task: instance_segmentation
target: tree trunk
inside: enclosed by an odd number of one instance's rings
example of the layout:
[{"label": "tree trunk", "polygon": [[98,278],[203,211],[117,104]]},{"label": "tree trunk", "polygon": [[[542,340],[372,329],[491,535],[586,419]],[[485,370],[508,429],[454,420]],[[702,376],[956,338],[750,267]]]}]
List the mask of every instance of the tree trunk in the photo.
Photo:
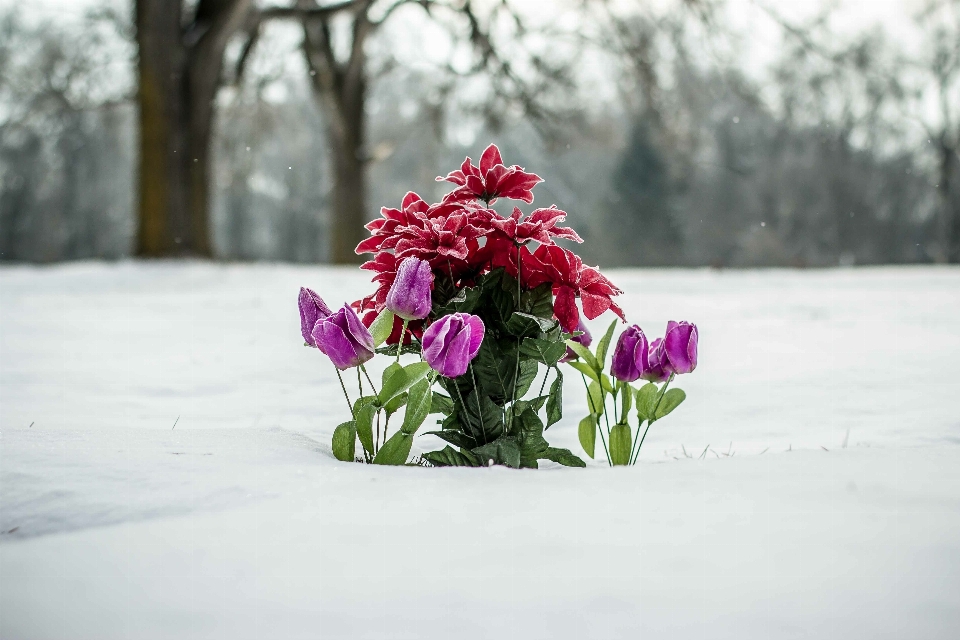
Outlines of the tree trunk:
[{"label": "tree trunk", "polygon": [[175,255],[191,247],[191,239],[188,234],[186,188],[182,158],[190,155],[185,146],[187,137],[183,128],[183,51],[181,43],[181,6],[179,0],[138,0],[136,4],[136,20],[138,51],[139,88],[138,92],[140,135],[139,170],[139,221],[137,254],[144,256]]},{"label": "tree trunk", "polygon": [[231,36],[239,29],[251,5],[251,0],[199,0],[193,21],[184,28],[182,24],[182,0],[136,0],[136,20],[139,55],[140,159],[139,168],[140,198],[139,207],[138,254],[144,256],[212,256],[209,227],[210,145],[216,95],[220,85],[224,49]]},{"label": "tree trunk", "polygon": [[366,234],[363,226],[366,221],[366,195],[365,172],[367,160],[365,146],[366,123],[365,119],[366,75],[365,39],[375,28],[366,15],[370,2],[359,4],[354,17],[350,57],[344,62],[338,62],[333,50],[329,25],[326,19],[305,20],[303,49],[311,74],[313,94],[317,100],[326,123],[327,138],[333,166],[333,206],[329,216],[331,261],[338,264],[356,263],[364,259],[353,251]]},{"label": "tree trunk", "polygon": [[363,258],[355,253],[355,248],[367,234],[363,226],[366,222],[366,201],[364,133],[365,125],[362,107],[360,111],[345,113],[343,120],[345,125],[343,134],[327,130],[334,162],[333,209],[330,216],[331,232],[331,258],[334,263],[341,264],[356,263]]}]

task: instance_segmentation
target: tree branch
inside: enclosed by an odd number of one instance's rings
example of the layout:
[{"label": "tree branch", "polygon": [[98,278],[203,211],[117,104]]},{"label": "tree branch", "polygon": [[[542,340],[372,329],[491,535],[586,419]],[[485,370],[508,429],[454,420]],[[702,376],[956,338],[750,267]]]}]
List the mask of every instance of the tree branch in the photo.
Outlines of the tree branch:
[{"label": "tree branch", "polygon": [[300,4],[290,7],[270,7],[259,10],[260,15],[263,20],[280,19],[291,19],[304,20],[314,18],[328,18],[337,13],[348,11],[356,11],[366,4],[366,0],[343,0],[334,4],[310,7]]}]

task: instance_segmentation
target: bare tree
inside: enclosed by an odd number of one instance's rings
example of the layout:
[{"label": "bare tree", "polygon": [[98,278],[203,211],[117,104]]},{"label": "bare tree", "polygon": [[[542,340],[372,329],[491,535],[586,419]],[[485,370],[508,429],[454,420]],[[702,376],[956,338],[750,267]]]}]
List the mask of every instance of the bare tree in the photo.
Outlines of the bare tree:
[{"label": "bare tree", "polygon": [[[925,74],[926,86],[919,88],[916,93],[915,110],[936,153],[937,169],[936,187],[940,202],[940,228],[942,236],[941,260],[960,264],[960,0],[931,0],[918,16],[918,22],[923,31],[927,48],[924,57],[914,65]],[[923,119],[924,103],[934,106],[930,120]]]},{"label": "bare tree", "polygon": [[139,159],[139,209],[138,254],[146,256],[179,255],[211,256],[208,197],[210,170],[210,143],[216,94],[222,83],[223,54],[229,40],[243,24],[252,6],[252,0],[202,0],[188,4],[181,0],[136,0],[135,19],[138,50],[140,148]]},{"label": "bare tree", "polygon": [[[474,65],[467,69],[458,69],[448,62],[442,70],[451,75],[485,76],[491,83],[486,113],[492,119],[501,118],[503,109],[516,107],[523,114],[542,120],[555,116],[558,110],[546,106],[549,91],[570,85],[564,64],[533,53],[524,59],[531,72],[520,73],[509,56],[498,44],[499,38],[492,33],[495,28],[506,29],[505,22],[512,25],[507,35],[517,44],[529,32],[520,13],[506,0],[496,3],[484,13],[470,0],[393,0],[386,2],[371,0],[344,0],[323,4],[313,0],[298,0],[292,7],[267,8],[260,12],[260,21],[283,18],[300,20],[303,28],[302,50],[310,71],[312,90],[325,120],[330,162],[334,172],[331,220],[331,260],[339,264],[359,261],[353,250],[364,234],[363,225],[366,220],[365,172],[372,155],[368,147],[365,110],[370,82],[375,78],[368,50],[370,38],[389,21],[397,11],[406,5],[419,6],[425,19],[448,30],[453,41],[471,45],[475,55]],[[333,21],[347,19],[350,25],[345,42],[338,42]],[[391,60],[373,61],[380,70],[391,68]],[[256,27],[250,31],[249,43],[256,42]]]}]

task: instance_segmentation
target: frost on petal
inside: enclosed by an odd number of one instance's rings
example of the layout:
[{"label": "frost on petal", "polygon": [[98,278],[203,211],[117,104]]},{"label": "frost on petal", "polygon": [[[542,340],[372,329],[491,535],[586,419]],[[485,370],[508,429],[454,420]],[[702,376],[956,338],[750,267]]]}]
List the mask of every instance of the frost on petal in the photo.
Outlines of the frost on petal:
[{"label": "frost on petal", "polygon": [[372,335],[354,311],[349,305],[344,305],[343,312],[345,317],[347,328],[354,342],[371,352],[375,349],[374,341]]},{"label": "frost on petal", "polygon": [[304,341],[311,346],[317,346],[312,336],[312,331],[318,320],[322,319],[332,314],[332,312],[318,295],[312,289],[301,287],[298,300],[301,322],[301,331]]},{"label": "frost on petal", "polygon": [[480,160],[479,167],[481,174],[485,175],[490,169],[496,165],[502,165],[503,163],[498,147],[494,144],[490,144],[484,151]]}]

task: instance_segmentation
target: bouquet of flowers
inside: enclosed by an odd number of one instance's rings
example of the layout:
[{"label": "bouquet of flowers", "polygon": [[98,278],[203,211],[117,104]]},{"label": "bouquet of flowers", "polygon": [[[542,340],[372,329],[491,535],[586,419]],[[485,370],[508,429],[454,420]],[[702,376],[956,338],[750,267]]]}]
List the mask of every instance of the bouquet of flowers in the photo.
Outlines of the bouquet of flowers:
[{"label": "bouquet of flowers", "polygon": [[[558,239],[583,242],[572,228],[560,226],[567,214],[554,205],[525,214],[516,206],[508,218],[489,208],[500,197],[533,203],[533,189],[542,179],[518,166],[505,166],[496,145],[485,149],[476,167],[468,156],[459,169],[436,179],[456,185],[439,203],[429,204],[412,191],[405,196],[399,209],[382,208],[382,217],[366,225],[372,235],[357,246],[357,254],[374,254],[361,268],[374,272],[375,292],[333,312],[314,291],[302,287],[299,298],[302,335],[307,346],[317,348],[334,363],[353,419],[335,428],[331,447],[338,460],[407,465],[414,437],[430,414],[439,414],[437,429],[427,432],[449,443],[443,449],[426,453],[413,463],[429,466],[486,466],[495,464],[518,468],[536,468],[541,459],[581,468],[585,462],[568,450],[549,446],[543,433],[562,418],[563,362],[581,373],[591,414],[580,422],[579,437],[586,453],[593,458],[598,429],[610,465],[635,463],[643,438],[634,438],[628,419],[632,405],[647,427],[674,409],[686,396],[678,389],[666,389],[675,375],[692,371],[697,362],[697,328],[689,323],[670,323],[665,337],[650,344],[635,324],[621,334],[612,358],[611,379],[604,371],[606,354],[617,321],[613,322],[594,352],[580,312],[590,320],[609,310],[625,321],[624,313],[612,299],[622,292],[594,267],[585,266],[575,253],[554,243]],[[378,390],[364,364],[377,354],[394,360],[383,372]],[[359,397],[351,402],[341,371],[356,367]],[[400,427],[389,435],[390,419],[403,409]],[[650,382],[636,390],[630,383],[642,378]],[[538,393],[530,394],[543,367]],[[416,361],[402,364],[404,355],[415,355]],[[614,425],[610,425],[609,399],[613,404]]]}]

